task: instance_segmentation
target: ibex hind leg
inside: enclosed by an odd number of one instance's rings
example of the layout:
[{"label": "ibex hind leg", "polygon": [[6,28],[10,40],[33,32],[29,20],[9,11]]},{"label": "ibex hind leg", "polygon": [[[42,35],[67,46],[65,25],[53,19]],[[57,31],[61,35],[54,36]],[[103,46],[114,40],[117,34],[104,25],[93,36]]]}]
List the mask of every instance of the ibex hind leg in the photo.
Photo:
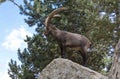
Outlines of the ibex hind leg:
[{"label": "ibex hind leg", "polygon": [[87,56],[85,52],[83,51],[79,51],[82,57],[83,61],[82,65],[85,66],[87,66]]}]

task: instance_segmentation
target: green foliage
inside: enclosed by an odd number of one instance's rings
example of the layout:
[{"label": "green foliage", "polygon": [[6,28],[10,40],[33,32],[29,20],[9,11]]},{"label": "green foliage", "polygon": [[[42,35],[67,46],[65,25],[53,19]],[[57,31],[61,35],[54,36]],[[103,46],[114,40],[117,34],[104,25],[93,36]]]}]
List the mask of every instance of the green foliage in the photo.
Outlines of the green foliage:
[{"label": "green foliage", "polygon": [[8,70],[8,72],[9,76],[13,79],[15,79],[19,78],[19,74],[20,70],[21,70],[19,65],[17,65],[17,62],[11,59],[10,64],[9,62],[9,66],[11,70]]},{"label": "green foliage", "polygon": [[0,3],[2,3],[6,1],[7,0],[0,0]]},{"label": "green foliage", "polygon": [[[120,35],[119,30],[118,22],[120,22],[119,19],[116,18],[115,22],[113,24],[109,19],[109,15],[114,12],[115,13],[118,6],[116,6],[118,1],[106,0],[60,0],[24,0],[24,5],[19,6],[20,10],[20,13],[26,16],[25,22],[30,26],[38,25],[37,29],[36,27],[37,34],[36,34],[32,37],[27,37],[25,41],[28,45],[29,46],[22,51],[22,53],[19,49],[18,53],[18,57],[22,64],[17,66],[16,62],[11,61],[9,64],[10,69],[9,70],[9,75],[10,75],[12,79],[36,79],[40,71],[51,61],[55,58],[61,57],[60,56],[60,50],[56,41],[52,36],[48,36],[47,39],[44,35],[44,21],[48,14],[53,10],[61,6],[68,7],[68,10],[60,13],[62,17],[63,18],[59,18],[53,19],[51,23],[55,24],[59,29],[77,33],[82,34],[89,38],[93,44],[94,48],[92,49],[95,50],[91,53],[88,53],[89,57],[87,62],[88,64],[87,66],[92,69],[97,71],[100,72],[107,73],[102,69],[107,68],[109,71],[111,60],[110,62],[111,58],[112,57],[108,58],[110,47],[114,47]],[[81,64],[82,62],[81,56],[78,51],[73,51],[69,49],[68,49],[66,53],[66,57],[71,60]],[[104,11],[105,13],[106,11],[106,15],[101,18],[99,13]],[[15,68],[11,68],[14,67],[15,65]],[[16,71],[13,70],[15,69]]]}]

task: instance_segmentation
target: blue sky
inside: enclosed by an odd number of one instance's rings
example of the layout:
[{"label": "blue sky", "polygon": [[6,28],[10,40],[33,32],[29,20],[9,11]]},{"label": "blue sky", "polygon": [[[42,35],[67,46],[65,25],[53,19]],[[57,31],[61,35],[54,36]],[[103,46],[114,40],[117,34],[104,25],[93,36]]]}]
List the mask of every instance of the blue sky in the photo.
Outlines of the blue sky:
[{"label": "blue sky", "polygon": [[[7,72],[9,67],[8,66],[8,62],[10,62],[10,59],[17,60],[18,62],[17,54],[17,50],[18,48],[22,48],[26,47],[26,43],[25,45],[24,40],[26,36],[27,35],[32,36],[33,32],[34,32],[34,28],[30,28],[24,21],[25,16],[24,18],[24,16],[19,14],[20,11],[19,10],[15,5],[10,2],[7,2],[0,4],[0,77],[1,77],[0,79],[12,79],[10,78],[9,78]],[[18,2],[16,3],[22,4],[22,0],[17,0]]]}]

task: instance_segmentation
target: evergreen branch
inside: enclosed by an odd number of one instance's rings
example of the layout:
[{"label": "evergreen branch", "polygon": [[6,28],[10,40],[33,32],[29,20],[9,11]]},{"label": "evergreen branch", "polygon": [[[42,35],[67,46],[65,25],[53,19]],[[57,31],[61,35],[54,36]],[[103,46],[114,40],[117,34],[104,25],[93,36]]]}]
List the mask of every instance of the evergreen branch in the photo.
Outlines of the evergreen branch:
[{"label": "evergreen branch", "polygon": [[11,2],[19,8],[20,8],[20,4],[19,6],[14,0],[8,0]]}]

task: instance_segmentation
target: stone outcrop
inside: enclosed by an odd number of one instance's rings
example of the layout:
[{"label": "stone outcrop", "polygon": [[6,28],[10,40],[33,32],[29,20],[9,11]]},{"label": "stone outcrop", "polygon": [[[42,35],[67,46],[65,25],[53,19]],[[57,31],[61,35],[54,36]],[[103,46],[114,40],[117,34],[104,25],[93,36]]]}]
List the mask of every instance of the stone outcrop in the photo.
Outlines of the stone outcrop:
[{"label": "stone outcrop", "polygon": [[54,59],[51,63],[46,66],[48,67],[45,67],[41,73],[40,77],[37,79],[108,79],[108,78],[99,73],[92,70],[88,68],[82,66],[67,59],[57,58],[58,59]]},{"label": "stone outcrop", "polygon": [[119,41],[115,48],[115,52],[113,56],[113,61],[109,74],[109,79],[120,79],[120,39]]}]

